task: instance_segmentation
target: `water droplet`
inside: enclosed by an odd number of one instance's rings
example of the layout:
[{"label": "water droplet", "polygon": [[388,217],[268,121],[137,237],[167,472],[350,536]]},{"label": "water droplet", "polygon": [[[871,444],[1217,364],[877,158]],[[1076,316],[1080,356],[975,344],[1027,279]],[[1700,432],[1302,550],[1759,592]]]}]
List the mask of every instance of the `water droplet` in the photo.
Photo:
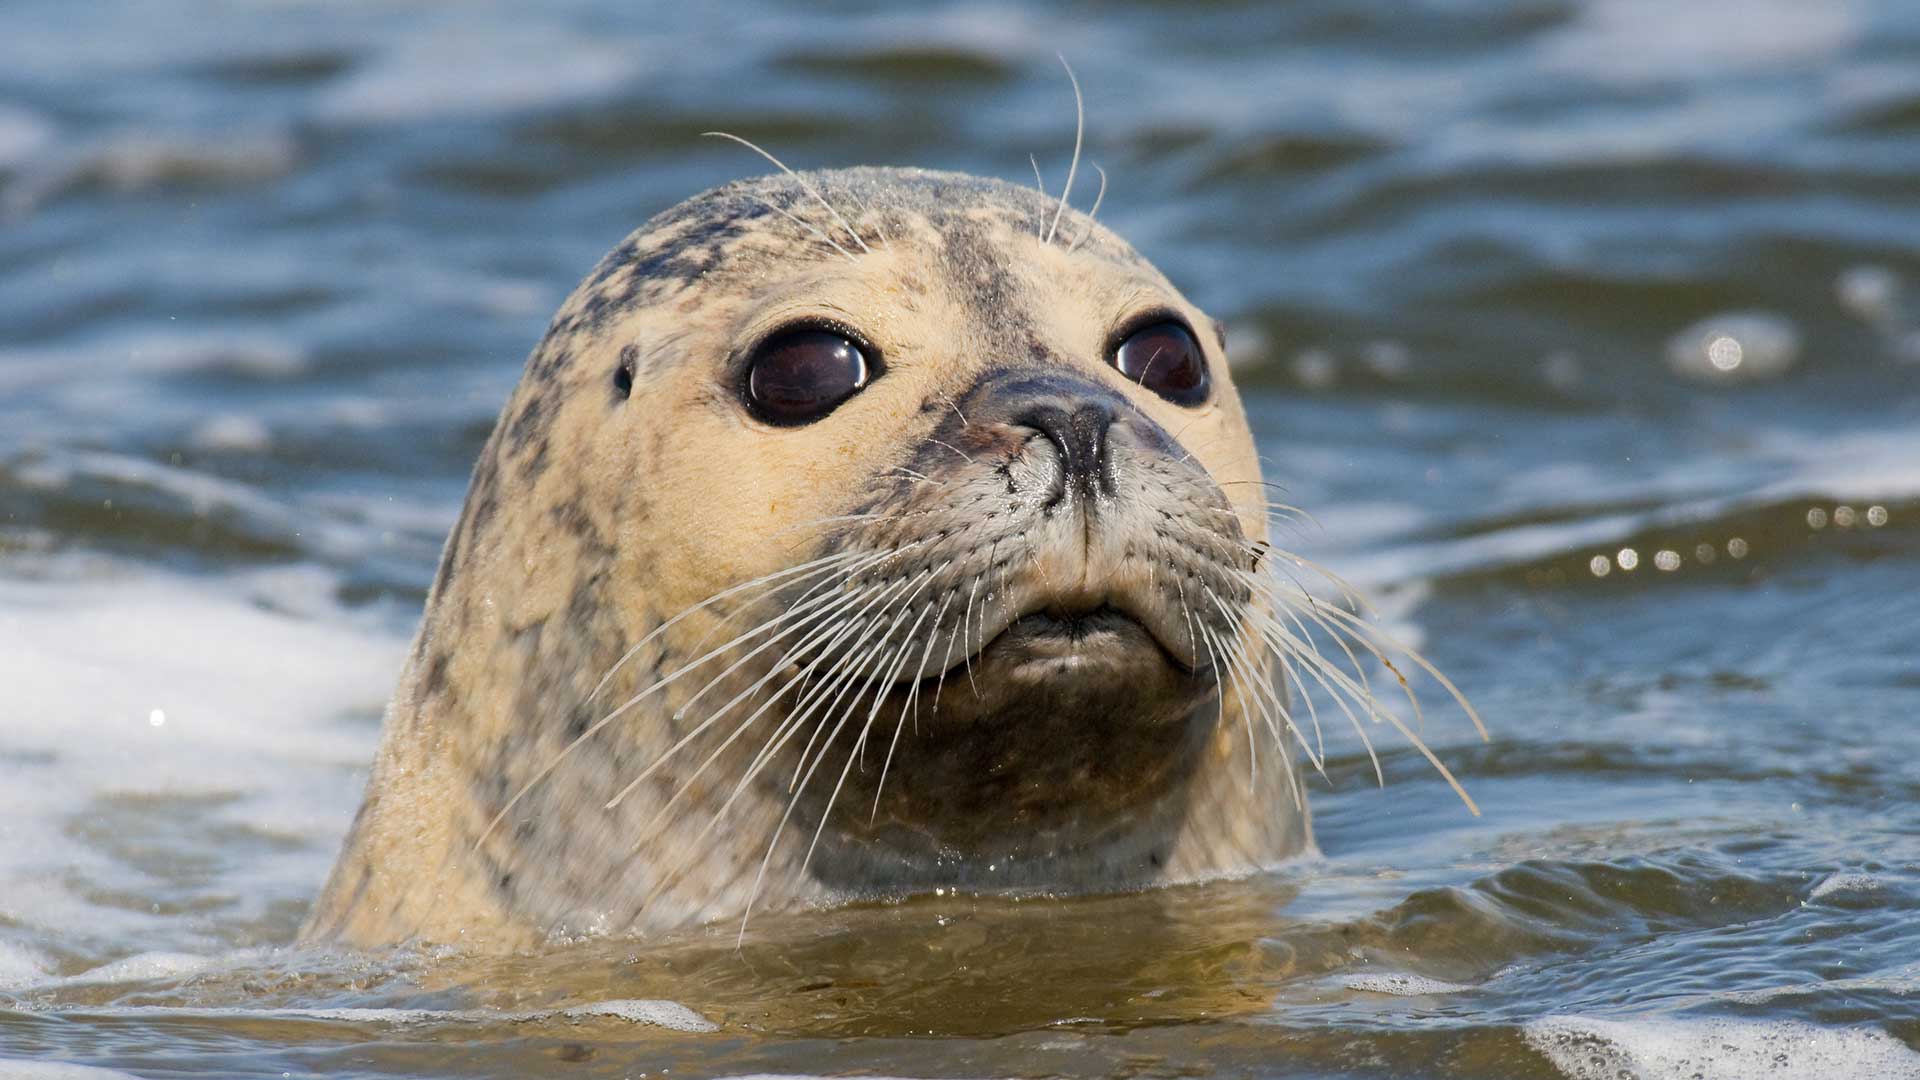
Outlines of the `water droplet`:
[{"label": "water droplet", "polygon": [[1718,555],[1714,545],[1707,543],[1699,543],[1695,549],[1695,556],[1697,561],[1704,565],[1713,563]]},{"label": "water droplet", "polygon": [[1856,524],[1857,517],[1854,509],[1849,506],[1842,505],[1836,507],[1832,514],[1833,523],[1838,527],[1847,528]]},{"label": "water droplet", "polygon": [[1654,561],[1656,568],[1662,571],[1670,572],[1678,569],[1681,563],[1681,557],[1677,552],[1669,549],[1662,549],[1655,554]]},{"label": "water droplet", "polygon": [[1828,514],[1823,508],[1813,507],[1806,512],[1806,521],[1810,527],[1817,530],[1825,527],[1828,523]]},{"label": "water droplet", "polygon": [[1888,512],[1884,506],[1872,505],[1866,512],[1866,518],[1869,525],[1876,527],[1885,525],[1888,520]]},{"label": "water droplet", "polygon": [[1591,573],[1596,577],[1606,577],[1611,571],[1612,567],[1610,559],[1605,555],[1595,555],[1590,559],[1589,566]]},{"label": "water droplet", "polygon": [[150,726],[158,728],[164,725],[166,721],[166,717],[163,709],[155,708],[150,713],[148,719]]},{"label": "water droplet", "polygon": [[1636,550],[1632,548],[1623,548],[1615,555],[1615,561],[1623,571],[1633,571],[1639,564],[1639,556]]},{"label": "water droplet", "polygon": [[1673,336],[1666,345],[1669,368],[1682,377],[1707,382],[1769,379],[1783,374],[1797,362],[1801,346],[1800,335],[1795,325],[1784,317],[1769,312],[1751,311],[1719,314],[1689,326]]},{"label": "water droplet", "polygon": [[1748,544],[1743,538],[1735,537],[1728,541],[1726,547],[1728,554],[1735,559],[1742,559],[1748,554],[1749,548]]}]

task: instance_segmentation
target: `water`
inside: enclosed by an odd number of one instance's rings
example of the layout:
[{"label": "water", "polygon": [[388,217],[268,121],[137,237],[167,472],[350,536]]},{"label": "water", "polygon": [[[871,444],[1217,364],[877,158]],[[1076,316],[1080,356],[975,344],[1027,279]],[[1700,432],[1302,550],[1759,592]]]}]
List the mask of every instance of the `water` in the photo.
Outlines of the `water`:
[{"label": "water", "polygon": [[[232,3],[198,8],[19,1],[0,10],[0,1040],[0,1076],[897,1074],[1581,1077],[1920,1075],[1920,277],[1920,8],[1892,1],[1360,3],[952,7],[921,13],[576,4],[562,8]],[[472,460],[550,311],[600,254],[649,212],[759,166],[700,130],[736,130],[802,165],[898,163],[1063,178],[1073,112],[1053,50],[1065,49],[1088,92],[1089,152],[1114,178],[1101,214],[1227,323],[1270,476],[1317,519],[1291,540],[1376,593],[1388,618],[1475,698],[1495,740],[1436,712],[1426,732],[1485,812],[1474,819],[1412,752],[1386,753],[1381,790],[1361,749],[1335,732],[1313,797],[1323,855],[1257,881],[1070,902],[940,898],[758,921],[739,951],[729,930],[574,945],[520,958],[309,953],[288,947],[356,803],[386,698]]]}]

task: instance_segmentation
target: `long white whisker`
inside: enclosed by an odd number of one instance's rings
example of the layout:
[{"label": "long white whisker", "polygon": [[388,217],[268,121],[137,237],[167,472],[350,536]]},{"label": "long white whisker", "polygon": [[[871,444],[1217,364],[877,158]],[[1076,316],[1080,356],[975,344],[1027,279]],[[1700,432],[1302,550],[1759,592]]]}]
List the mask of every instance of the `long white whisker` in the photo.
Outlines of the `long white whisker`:
[{"label": "long white whisker", "polygon": [[1051,243],[1067,206],[1077,173],[1082,147],[1084,131],[1084,102],[1077,78],[1062,54],[1056,54],[1066,71],[1073,89],[1076,107],[1076,128],[1073,152],[1068,173],[1056,211],[1043,243]]},{"label": "long white whisker", "polygon": [[1089,238],[1095,227],[1095,220],[1107,187],[1107,174],[1099,164],[1093,162],[1092,166],[1099,175],[1100,182],[1096,197],[1087,215],[1087,226],[1077,238],[1068,245],[1069,254],[1074,251]]},{"label": "long white whisker", "polygon": [[719,137],[735,142],[757,153],[798,183],[805,191],[821,204],[840,225],[847,230],[865,252],[872,252],[858,233],[821,193],[797,173],[767,151],[749,140],[726,132],[710,131],[701,133],[705,137]]}]

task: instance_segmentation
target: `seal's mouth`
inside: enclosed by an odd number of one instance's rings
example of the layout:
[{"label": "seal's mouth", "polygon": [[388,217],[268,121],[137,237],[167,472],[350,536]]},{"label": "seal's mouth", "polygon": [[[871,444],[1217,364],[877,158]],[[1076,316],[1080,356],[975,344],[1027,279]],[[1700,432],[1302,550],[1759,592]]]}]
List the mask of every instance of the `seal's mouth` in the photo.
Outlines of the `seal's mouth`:
[{"label": "seal's mouth", "polygon": [[1004,669],[1007,676],[1018,681],[1073,681],[1108,676],[1118,679],[1137,678],[1144,664],[1159,663],[1177,675],[1191,679],[1209,676],[1211,664],[1191,664],[1157,635],[1148,623],[1125,608],[1106,600],[1092,605],[1062,606],[1057,604],[1037,606],[1012,618],[969,654],[955,659],[942,671],[923,674],[922,681],[937,682],[966,667],[987,666]]}]

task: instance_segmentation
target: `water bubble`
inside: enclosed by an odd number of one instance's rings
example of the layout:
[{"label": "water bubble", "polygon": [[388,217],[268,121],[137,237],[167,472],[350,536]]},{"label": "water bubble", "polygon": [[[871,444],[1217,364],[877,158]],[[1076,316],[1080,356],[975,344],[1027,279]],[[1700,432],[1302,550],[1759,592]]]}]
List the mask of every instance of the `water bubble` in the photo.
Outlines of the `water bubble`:
[{"label": "water bubble", "polygon": [[1836,526],[1844,528],[1852,527],[1856,522],[1856,511],[1849,506],[1841,505],[1835,508],[1832,513],[1832,520]]},{"label": "water bubble", "polygon": [[1387,380],[1396,380],[1405,376],[1411,369],[1411,351],[1403,344],[1389,340],[1371,342],[1361,350],[1360,359],[1363,366],[1374,375]]},{"label": "water bubble", "polygon": [[1888,512],[1884,506],[1872,505],[1866,512],[1866,519],[1869,525],[1876,527],[1883,526],[1888,522]]},{"label": "water bubble", "polygon": [[1786,318],[1769,312],[1753,311],[1718,314],[1696,323],[1674,335],[1667,344],[1667,361],[1677,375],[1699,381],[1714,382],[1765,380],[1783,374],[1797,362],[1801,346],[1799,330]]},{"label": "water bubble", "polygon": [[1677,552],[1669,549],[1662,549],[1655,554],[1654,561],[1655,567],[1662,571],[1669,572],[1677,570],[1681,564],[1681,557]]},{"label": "water bubble", "polygon": [[1226,333],[1228,366],[1235,372],[1254,370],[1267,366],[1273,359],[1268,336],[1257,323],[1237,323],[1229,326]]},{"label": "water bubble", "polygon": [[1540,361],[1540,373],[1543,380],[1552,387],[1563,392],[1570,392],[1577,388],[1582,380],[1582,368],[1577,356],[1571,352],[1562,350],[1550,354]]},{"label": "water bubble", "polygon": [[1714,545],[1702,542],[1695,547],[1695,559],[1703,565],[1713,563],[1718,555]]},{"label": "water bubble", "polygon": [[1729,555],[1736,560],[1744,558],[1749,553],[1749,544],[1742,538],[1736,537],[1729,540],[1726,545],[1726,549]]},{"label": "water bubble", "polygon": [[1824,528],[1828,523],[1828,514],[1822,507],[1812,507],[1806,513],[1807,525],[1816,530]]},{"label": "water bubble", "polygon": [[1835,280],[1835,295],[1841,306],[1860,319],[1873,323],[1884,324],[1896,318],[1901,283],[1897,275],[1885,266],[1865,264],[1851,267],[1841,272]]},{"label": "water bubble", "polygon": [[1595,555],[1590,559],[1589,568],[1592,574],[1598,578],[1603,578],[1611,572],[1612,567],[1610,559],[1605,555]]},{"label": "water bubble", "polygon": [[1639,556],[1636,550],[1632,548],[1623,548],[1615,555],[1615,560],[1623,571],[1631,571],[1637,568],[1639,561]]},{"label": "water bubble", "polygon": [[1338,380],[1338,363],[1330,351],[1319,348],[1310,348],[1300,352],[1293,357],[1289,365],[1292,373],[1299,382],[1312,389],[1324,389],[1330,387]]}]

